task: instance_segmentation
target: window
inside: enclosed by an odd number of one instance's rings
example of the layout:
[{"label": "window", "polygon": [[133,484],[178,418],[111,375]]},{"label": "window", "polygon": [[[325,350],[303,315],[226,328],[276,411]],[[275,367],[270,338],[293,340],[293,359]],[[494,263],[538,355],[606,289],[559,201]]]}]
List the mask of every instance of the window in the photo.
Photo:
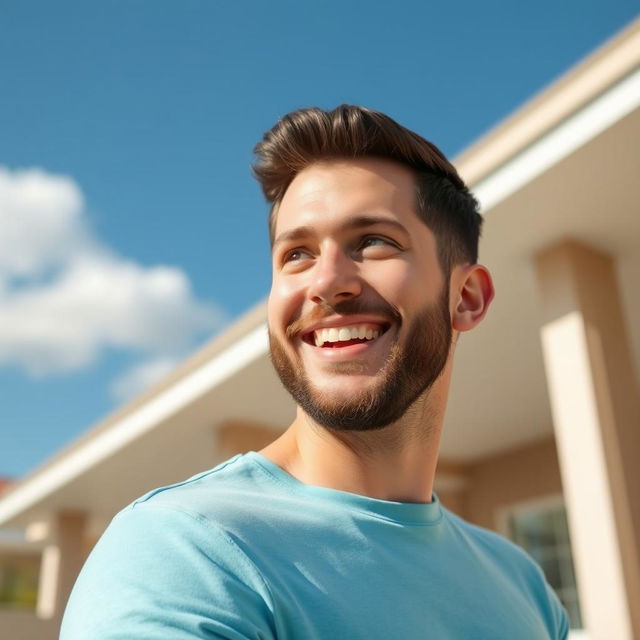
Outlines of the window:
[{"label": "window", "polygon": [[548,581],[567,610],[572,628],[583,628],[578,597],[565,507],[561,497],[514,506],[506,510],[502,515],[503,534],[525,550],[542,568]]},{"label": "window", "polygon": [[39,555],[9,555],[4,553],[0,555],[0,609],[10,609],[35,610],[36,606],[40,559]]}]

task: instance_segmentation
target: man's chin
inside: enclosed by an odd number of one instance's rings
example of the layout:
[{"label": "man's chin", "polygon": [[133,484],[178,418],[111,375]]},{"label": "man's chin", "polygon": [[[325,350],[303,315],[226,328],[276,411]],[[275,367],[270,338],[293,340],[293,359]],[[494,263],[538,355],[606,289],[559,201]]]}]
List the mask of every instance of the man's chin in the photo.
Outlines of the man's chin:
[{"label": "man's chin", "polygon": [[313,378],[314,382],[310,386],[310,395],[315,399],[321,400],[323,404],[328,405],[333,404],[342,406],[357,402],[357,399],[370,394],[372,392],[376,392],[380,381],[374,376],[359,374],[349,374],[347,375],[335,375],[326,380],[318,380],[318,378]]}]

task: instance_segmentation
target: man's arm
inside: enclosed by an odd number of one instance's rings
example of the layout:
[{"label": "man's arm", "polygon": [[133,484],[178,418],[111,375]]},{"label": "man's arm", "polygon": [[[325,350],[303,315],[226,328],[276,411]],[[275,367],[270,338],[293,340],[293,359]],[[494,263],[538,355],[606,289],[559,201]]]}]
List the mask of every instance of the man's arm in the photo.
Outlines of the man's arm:
[{"label": "man's arm", "polygon": [[162,507],[143,504],[128,508],[117,516],[96,546],[81,573],[71,595],[63,621],[60,640],[167,640],[225,639],[232,640],[267,640],[276,638],[268,590],[254,566],[230,540],[212,524],[200,516]]}]

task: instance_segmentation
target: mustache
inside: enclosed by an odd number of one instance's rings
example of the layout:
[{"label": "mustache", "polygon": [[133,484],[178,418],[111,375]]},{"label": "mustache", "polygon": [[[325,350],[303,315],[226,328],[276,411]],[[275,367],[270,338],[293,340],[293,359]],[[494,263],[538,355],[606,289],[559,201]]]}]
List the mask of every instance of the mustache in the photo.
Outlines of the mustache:
[{"label": "mustache", "polygon": [[395,305],[382,301],[366,301],[357,298],[340,301],[331,305],[323,302],[319,303],[308,313],[292,321],[285,330],[286,338],[291,339],[303,331],[307,327],[317,323],[328,317],[335,315],[345,316],[352,315],[375,315],[387,319],[400,325],[402,321],[401,315]]}]

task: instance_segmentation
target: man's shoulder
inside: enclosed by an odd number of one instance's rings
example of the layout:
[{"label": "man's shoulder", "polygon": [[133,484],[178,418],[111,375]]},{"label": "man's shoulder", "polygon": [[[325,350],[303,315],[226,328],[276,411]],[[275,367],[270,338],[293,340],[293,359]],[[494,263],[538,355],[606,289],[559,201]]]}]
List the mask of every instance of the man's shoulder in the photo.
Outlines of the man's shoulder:
[{"label": "man's shoulder", "polygon": [[134,566],[147,555],[165,557],[166,566],[190,563],[193,567],[202,566],[197,559],[205,558],[236,574],[241,574],[248,583],[262,583],[252,566],[247,546],[240,539],[247,534],[253,535],[253,524],[260,516],[262,505],[266,504],[265,493],[271,490],[268,480],[260,477],[260,469],[249,455],[239,454],[209,470],[200,473],[180,482],[157,488],[145,494],[117,513],[97,544],[88,564],[122,562],[123,550],[144,550],[136,553],[136,563],[129,559],[126,564]]},{"label": "man's shoulder", "polygon": [[266,489],[264,479],[258,466],[253,463],[251,454],[238,454],[210,469],[197,474],[183,481],[151,490],[128,505],[119,515],[131,510],[163,509],[177,511],[191,515],[197,519],[214,519],[221,514],[252,509],[262,498]]},{"label": "man's shoulder", "polygon": [[469,522],[447,510],[447,520],[454,531],[454,535],[464,544],[471,548],[474,554],[484,557],[493,567],[495,571],[503,573],[511,579],[515,579],[521,584],[526,584],[535,591],[541,590],[546,591],[546,580],[540,567],[524,550],[503,536],[493,531]]},{"label": "man's shoulder", "polygon": [[243,456],[237,456],[213,469],[176,484],[154,490],[135,501],[116,516],[94,548],[79,577],[69,602],[62,630],[62,638],[166,638],[168,631],[172,638],[197,638],[206,629],[216,637],[228,637],[227,632],[232,629],[235,637],[273,637],[272,604],[269,589],[247,550],[215,513],[240,514],[230,516],[238,521],[251,507],[238,497],[246,484],[245,495],[251,485],[250,470],[244,468]]},{"label": "man's shoulder", "polygon": [[527,554],[522,549],[502,535],[494,531],[472,523],[444,508],[450,525],[456,532],[460,536],[464,538],[470,543],[478,546],[489,552],[512,557],[517,560],[535,564]]},{"label": "man's shoulder", "polygon": [[565,612],[556,595],[550,587],[540,566],[521,548],[498,533],[468,522],[447,510],[447,522],[461,542],[472,550],[473,554],[482,558],[482,564],[490,570],[497,579],[508,580],[527,597],[536,602],[550,629],[562,629],[555,637],[565,637],[568,623]]}]

